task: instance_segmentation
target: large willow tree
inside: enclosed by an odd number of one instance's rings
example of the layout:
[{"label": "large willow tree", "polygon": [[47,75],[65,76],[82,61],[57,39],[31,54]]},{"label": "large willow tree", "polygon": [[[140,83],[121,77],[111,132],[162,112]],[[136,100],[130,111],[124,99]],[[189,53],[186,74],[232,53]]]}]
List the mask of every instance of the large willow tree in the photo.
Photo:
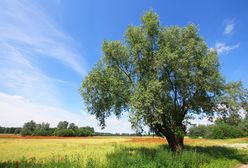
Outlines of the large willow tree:
[{"label": "large willow tree", "polygon": [[105,119],[113,114],[119,117],[128,111],[133,128],[137,130],[142,130],[143,126],[148,126],[153,132],[166,138],[172,151],[181,151],[183,148],[183,140],[186,129],[186,120],[193,114],[204,114],[211,116],[217,112],[223,114],[238,111],[243,103],[247,100],[244,90],[240,82],[232,83],[226,83],[220,73],[218,58],[216,51],[208,47],[203,38],[199,36],[196,26],[191,24],[186,27],[170,26],[172,27],[161,27],[158,16],[150,10],[142,18],[142,24],[139,26],[129,26],[126,32],[124,41],[104,41],[102,49],[104,54],[102,58],[83,81],[80,92],[86,104],[89,113],[95,115],[101,127],[105,128]]}]

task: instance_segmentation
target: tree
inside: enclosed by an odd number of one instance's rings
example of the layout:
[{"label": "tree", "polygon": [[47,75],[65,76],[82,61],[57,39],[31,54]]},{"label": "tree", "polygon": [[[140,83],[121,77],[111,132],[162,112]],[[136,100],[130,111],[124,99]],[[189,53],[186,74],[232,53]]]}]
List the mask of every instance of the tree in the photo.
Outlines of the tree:
[{"label": "tree", "polygon": [[70,123],[68,129],[77,130],[78,128],[79,127],[74,124],[76,123]]},{"label": "tree", "polygon": [[21,130],[20,134],[23,136],[32,135],[36,128],[40,126],[38,125],[32,120],[31,121],[24,123],[24,124]]},{"label": "tree", "polygon": [[21,130],[20,134],[23,136],[33,135],[32,134],[33,132],[28,128],[27,127],[23,127]]},{"label": "tree", "polygon": [[75,132],[71,129],[59,129],[61,130],[56,130],[55,133],[56,136],[68,137],[75,136]]},{"label": "tree", "polygon": [[172,27],[162,27],[159,22],[159,17],[153,12],[149,10],[142,18],[142,25],[137,27],[133,26],[129,26],[126,32],[124,41],[104,41],[102,46],[103,52],[103,57],[83,80],[80,92],[90,114],[95,115],[98,121],[100,126],[105,127],[105,119],[112,114],[120,117],[123,112],[129,112],[132,128],[142,132],[144,124],[158,135],[166,137],[171,150],[178,152],[183,150],[183,140],[186,129],[186,120],[193,114],[199,114],[203,113],[211,117],[216,112],[223,114],[229,112],[233,112],[241,107],[241,102],[248,100],[240,82],[230,83],[226,83],[219,71],[219,65],[217,53],[214,49],[209,48],[202,37],[198,33],[197,27],[191,24],[186,27],[170,26]]},{"label": "tree", "polygon": [[66,121],[60,121],[57,126],[57,129],[67,129],[69,123]]},{"label": "tree", "polygon": [[246,104],[243,104],[243,109],[245,112],[245,120],[248,120],[248,103],[244,103]]},{"label": "tree", "polygon": [[227,123],[229,125],[237,126],[242,121],[242,117],[237,113],[231,113],[229,116],[225,116],[216,120],[215,123]]},{"label": "tree", "polygon": [[44,130],[48,131],[50,127],[50,124],[48,123],[42,122],[41,125],[41,129],[45,129]]},{"label": "tree", "polygon": [[78,128],[76,132],[77,136],[93,136],[95,132],[94,133],[94,128],[88,127],[81,127],[79,128]]}]

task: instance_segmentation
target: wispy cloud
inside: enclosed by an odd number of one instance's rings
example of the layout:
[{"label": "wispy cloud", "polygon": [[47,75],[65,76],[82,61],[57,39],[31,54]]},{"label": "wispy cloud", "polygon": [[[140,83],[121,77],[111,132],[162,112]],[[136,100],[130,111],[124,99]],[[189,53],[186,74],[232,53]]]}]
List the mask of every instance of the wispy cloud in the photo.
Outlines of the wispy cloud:
[{"label": "wispy cloud", "polygon": [[28,52],[32,55],[46,56],[51,57],[60,61],[65,65],[81,75],[85,75],[85,70],[82,58],[79,53],[75,47],[76,43],[71,37],[62,31],[52,19],[52,18],[47,15],[47,11],[43,11],[34,1],[18,1],[16,0],[12,1],[4,0],[0,2],[0,39],[3,41],[19,50],[19,52],[24,52],[22,51]]},{"label": "wispy cloud", "polygon": [[81,76],[85,74],[85,70],[82,58],[76,47],[76,42],[59,27],[56,22],[52,20],[52,17],[48,15],[49,12],[44,10],[41,6],[34,1],[25,0],[21,1],[14,0],[12,1],[4,0],[0,2],[0,82],[0,87],[9,93],[11,93],[25,97],[34,102],[58,106],[61,105],[59,98],[61,95],[57,86],[58,83],[66,84],[67,82],[60,79],[54,79],[44,74],[43,69],[38,68],[40,59],[49,57],[57,60],[70,69],[75,73]]},{"label": "wispy cloud", "polygon": [[215,48],[218,54],[226,54],[230,52],[230,51],[234,49],[239,48],[240,44],[241,43],[234,44],[236,45],[225,45],[227,44],[220,42],[218,42],[215,44]]},{"label": "wispy cloud", "polygon": [[232,20],[233,21],[228,21],[225,26],[224,33],[224,34],[229,35],[233,34],[235,25],[234,21]]}]

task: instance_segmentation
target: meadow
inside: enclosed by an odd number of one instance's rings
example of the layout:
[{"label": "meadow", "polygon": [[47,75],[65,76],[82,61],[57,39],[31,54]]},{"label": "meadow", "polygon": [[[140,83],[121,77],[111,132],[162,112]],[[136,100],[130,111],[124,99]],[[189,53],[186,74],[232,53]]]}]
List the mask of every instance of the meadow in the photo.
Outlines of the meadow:
[{"label": "meadow", "polygon": [[0,136],[0,167],[64,167],[111,168],[122,168],[126,167],[139,168],[161,168],[165,167],[174,168],[219,168],[217,167],[226,168],[232,168],[244,164],[248,161],[248,138],[241,138],[220,140],[198,139],[185,138],[185,151],[181,154],[174,154],[170,152],[164,139],[156,137],[146,137],[142,138],[138,137],[100,137],[78,138],[35,137],[28,137],[24,138],[13,136]]}]

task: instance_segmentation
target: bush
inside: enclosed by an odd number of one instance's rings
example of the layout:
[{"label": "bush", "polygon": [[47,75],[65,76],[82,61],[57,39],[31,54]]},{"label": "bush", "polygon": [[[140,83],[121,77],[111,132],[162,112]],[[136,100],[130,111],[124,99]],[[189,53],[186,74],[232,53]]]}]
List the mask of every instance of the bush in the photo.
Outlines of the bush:
[{"label": "bush", "polygon": [[94,134],[94,129],[90,127],[82,127],[78,129],[77,128],[76,135],[77,136],[93,136]]},{"label": "bush", "polygon": [[47,130],[43,129],[38,129],[34,131],[32,135],[37,136],[48,136],[49,134],[49,132]]},{"label": "bush", "polygon": [[59,129],[61,130],[56,130],[55,132],[55,136],[59,136],[66,137],[75,136],[75,132],[71,129]]},{"label": "bush", "polygon": [[21,128],[17,128],[14,132],[14,134],[20,134],[21,130]]},{"label": "bush", "polygon": [[195,138],[200,137],[216,139],[235,138],[246,136],[248,136],[248,121],[244,120],[238,126],[234,125],[231,125],[224,122],[218,122],[213,125],[204,126],[204,125],[195,126],[190,128],[188,134],[190,137]]},{"label": "bush", "polygon": [[195,127],[197,126],[194,126],[190,128],[189,129],[188,135],[191,137],[195,138],[200,137],[204,137],[205,136],[208,129],[208,127],[204,125],[198,125],[200,126]]},{"label": "bush", "polygon": [[248,119],[243,121],[238,125],[238,128],[243,132],[243,136],[248,136]]},{"label": "bush", "polygon": [[212,125],[214,126],[209,126],[208,132],[205,136],[205,137],[210,138],[216,139],[233,138],[242,137],[243,135],[242,129],[241,131],[237,126],[232,126],[225,123],[219,123],[221,124]]},{"label": "bush", "polygon": [[20,131],[21,136],[27,136],[32,135],[32,131],[30,129],[26,128],[22,128],[21,133]]}]

